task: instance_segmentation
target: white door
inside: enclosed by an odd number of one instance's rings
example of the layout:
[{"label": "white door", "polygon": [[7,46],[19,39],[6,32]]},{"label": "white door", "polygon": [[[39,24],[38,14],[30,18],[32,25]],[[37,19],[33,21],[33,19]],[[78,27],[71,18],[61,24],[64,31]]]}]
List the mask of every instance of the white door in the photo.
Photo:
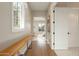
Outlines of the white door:
[{"label": "white door", "polygon": [[63,8],[56,8],[55,11],[55,49],[67,49],[68,47],[68,33],[67,35],[68,31],[68,18],[67,20],[68,16],[67,17],[68,13],[67,15],[68,12]]},{"label": "white door", "polygon": [[68,29],[70,34],[69,35],[69,47],[78,47],[79,46],[78,41],[79,43],[78,36],[78,30],[79,32],[78,27],[78,10],[76,9],[71,9],[73,10],[69,9],[69,23],[68,21],[69,28]]}]

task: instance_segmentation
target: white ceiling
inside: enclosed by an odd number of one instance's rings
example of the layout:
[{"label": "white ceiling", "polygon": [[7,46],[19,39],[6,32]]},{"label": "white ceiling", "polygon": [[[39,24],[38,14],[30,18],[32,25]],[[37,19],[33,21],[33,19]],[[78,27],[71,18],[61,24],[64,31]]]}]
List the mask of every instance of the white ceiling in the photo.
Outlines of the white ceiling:
[{"label": "white ceiling", "polygon": [[49,3],[50,2],[29,2],[30,8],[31,6],[32,11],[47,11]]}]

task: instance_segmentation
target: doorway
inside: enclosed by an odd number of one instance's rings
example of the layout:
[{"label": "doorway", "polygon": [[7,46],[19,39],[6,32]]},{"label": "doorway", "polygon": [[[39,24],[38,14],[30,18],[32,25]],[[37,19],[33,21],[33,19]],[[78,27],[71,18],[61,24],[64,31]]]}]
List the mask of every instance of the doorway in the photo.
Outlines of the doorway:
[{"label": "doorway", "polygon": [[[42,41],[42,40],[46,41],[46,20],[45,19],[40,17],[37,17],[33,19],[33,29],[34,37],[37,38],[39,39],[38,40]],[[33,39],[36,40],[37,40],[37,39]],[[38,21],[38,19],[39,19],[39,20]]]}]

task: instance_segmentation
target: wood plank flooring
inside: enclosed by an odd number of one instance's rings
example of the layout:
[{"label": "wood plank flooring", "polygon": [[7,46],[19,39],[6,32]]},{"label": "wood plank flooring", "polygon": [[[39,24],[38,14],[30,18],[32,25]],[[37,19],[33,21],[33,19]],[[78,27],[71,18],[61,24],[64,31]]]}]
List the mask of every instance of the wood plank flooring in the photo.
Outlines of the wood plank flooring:
[{"label": "wood plank flooring", "polygon": [[27,56],[56,56],[56,54],[53,49],[52,51],[46,42],[43,38],[42,36],[42,38],[38,37],[39,38],[41,39],[37,39],[36,37],[36,40],[32,41],[32,45],[31,45],[29,50],[28,48],[28,51],[24,54]]},{"label": "wood plank flooring", "polygon": [[37,44],[37,42],[32,42],[32,47],[31,45],[32,48],[27,51],[25,55],[28,56],[56,56],[56,54],[53,50],[52,51],[48,45],[44,46],[40,46],[40,48]]}]

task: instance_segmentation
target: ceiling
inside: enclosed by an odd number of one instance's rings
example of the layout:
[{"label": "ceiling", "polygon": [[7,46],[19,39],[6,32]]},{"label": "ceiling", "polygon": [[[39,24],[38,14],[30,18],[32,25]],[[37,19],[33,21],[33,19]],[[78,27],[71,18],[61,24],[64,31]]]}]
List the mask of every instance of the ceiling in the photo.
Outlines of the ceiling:
[{"label": "ceiling", "polygon": [[29,2],[29,4],[31,8],[32,11],[47,11],[49,3],[50,2]]},{"label": "ceiling", "polygon": [[79,8],[79,2],[60,2],[55,6],[58,7],[72,7]]}]

